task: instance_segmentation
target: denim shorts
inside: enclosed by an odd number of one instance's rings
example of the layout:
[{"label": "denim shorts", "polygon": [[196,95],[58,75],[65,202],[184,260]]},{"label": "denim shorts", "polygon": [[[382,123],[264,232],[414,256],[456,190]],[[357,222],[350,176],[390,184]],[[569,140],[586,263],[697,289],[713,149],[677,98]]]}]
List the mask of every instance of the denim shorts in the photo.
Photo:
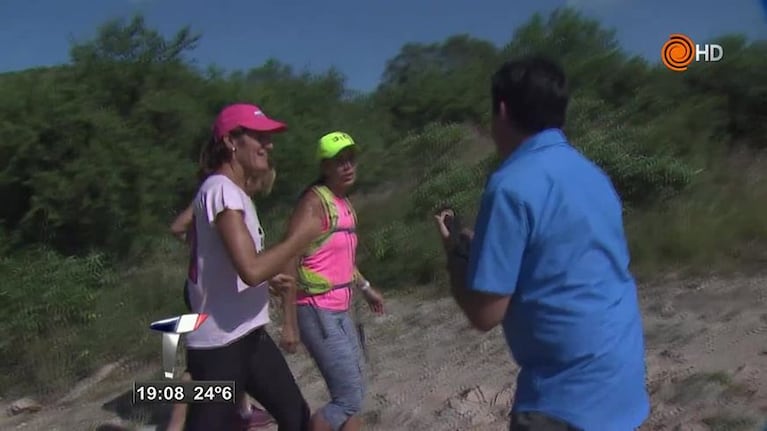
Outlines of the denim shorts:
[{"label": "denim shorts", "polygon": [[319,411],[334,430],[338,431],[349,418],[361,413],[365,389],[364,362],[357,330],[348,311],[331,311],[307,305],[298,305],[297,314],[301,340],[315,362],[327,385],[332,400]]}]

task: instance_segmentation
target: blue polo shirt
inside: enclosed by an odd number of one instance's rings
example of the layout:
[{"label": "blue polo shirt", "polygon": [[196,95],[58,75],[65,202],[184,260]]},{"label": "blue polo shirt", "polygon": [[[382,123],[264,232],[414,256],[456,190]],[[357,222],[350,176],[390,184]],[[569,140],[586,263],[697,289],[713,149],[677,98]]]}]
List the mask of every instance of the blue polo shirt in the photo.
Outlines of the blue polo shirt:
[{"label": "blue polo shirt", "polygon": [[643,333],[635,282],[628,268],[630,259],[624,234],[621,201],[606,174],[569,144],[560,129],[548,129],[526,140],[490,177],[481,201],[471,253],[467,280],[469,289],[512,297],[503,322],[504,333],[514,359],[520,366],[513,412],[536,411],[565,421],[586,431],[629,431],[639,426],[649,415],[649,399],[646,389]]}]

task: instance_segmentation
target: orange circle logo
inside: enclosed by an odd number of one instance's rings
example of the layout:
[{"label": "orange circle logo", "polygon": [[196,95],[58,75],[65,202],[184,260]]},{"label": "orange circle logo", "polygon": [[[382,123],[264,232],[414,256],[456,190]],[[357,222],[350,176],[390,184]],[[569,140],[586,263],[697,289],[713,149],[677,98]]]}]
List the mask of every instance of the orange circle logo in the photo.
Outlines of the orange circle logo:
[{"label": "orange circle logo", "polygon": [[661,58],[664,65],[669,69],[673,71],[680,72],[687,70],[687,67],[692,63],[695,51],[695,46],[692,40],[687,36],[683,34],[671,34],[667,42],[665,42],[661,50]]}]

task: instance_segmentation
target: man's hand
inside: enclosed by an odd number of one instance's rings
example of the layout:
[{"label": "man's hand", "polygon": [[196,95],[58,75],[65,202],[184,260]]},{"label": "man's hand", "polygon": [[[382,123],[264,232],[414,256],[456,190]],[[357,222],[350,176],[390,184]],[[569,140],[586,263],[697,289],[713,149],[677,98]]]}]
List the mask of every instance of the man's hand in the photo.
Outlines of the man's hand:
[{"label": "man's hand", "polygon": [[364,297],[369,306],[371,311],[378,315],[382,315],[384,312],[384,300],[382,295],[377,291],[371,287],[367,287],[363,292]]},{"label": "man's hand", "polygon": [[450,209],[446,209],[441,211],[434,216],[438,231],[442,240],[445,245],[449,244],[450,231],[447,225],[447,217],[454,217],[454,211]]},{"label": "man's hand", "polygon": [[295,278],[292,276],[287,274],[281,273],[272,278],[269,282],[270,293],[275,296],[282,296],[286,292],[295,287]]},{"label": "man's hand", "polygon": [[281,333],[280,341],[279,346],[285,351],[291,354],[296,352],[300,342],[297,328],[292,324],[287,324],[287,323],[283,325]]},{"label": "man's hand", "polygon": [[474,236],[474,232],[470,229],[462,227],[461,232],[457,233],[459,235],[457,244],[452,244],[451,239],[451,233],[448,224],[448,219],[455,216],[453,209],[444,209],[434,216],[438,231],[443,242],[446,253],[454,252],[453,248],[457,247],[461,249],[460,251],[467,254]]}]

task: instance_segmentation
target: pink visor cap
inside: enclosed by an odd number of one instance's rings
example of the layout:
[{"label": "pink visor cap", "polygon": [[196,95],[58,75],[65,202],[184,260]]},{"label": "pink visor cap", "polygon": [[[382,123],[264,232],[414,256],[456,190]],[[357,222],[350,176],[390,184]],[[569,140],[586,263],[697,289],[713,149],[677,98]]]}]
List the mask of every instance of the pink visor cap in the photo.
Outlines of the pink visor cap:
[{"label": "pink visor cap", "polygon": [[272,119],[266,116],[258,106],[250,104],[232,104],[223,108],[217,117],[213,126],[213,134],[216,139],[220,139],[235,129],[239,127],[261,132],[271,132],[273,133],[285,131],[287,128],[286,124]]}]

